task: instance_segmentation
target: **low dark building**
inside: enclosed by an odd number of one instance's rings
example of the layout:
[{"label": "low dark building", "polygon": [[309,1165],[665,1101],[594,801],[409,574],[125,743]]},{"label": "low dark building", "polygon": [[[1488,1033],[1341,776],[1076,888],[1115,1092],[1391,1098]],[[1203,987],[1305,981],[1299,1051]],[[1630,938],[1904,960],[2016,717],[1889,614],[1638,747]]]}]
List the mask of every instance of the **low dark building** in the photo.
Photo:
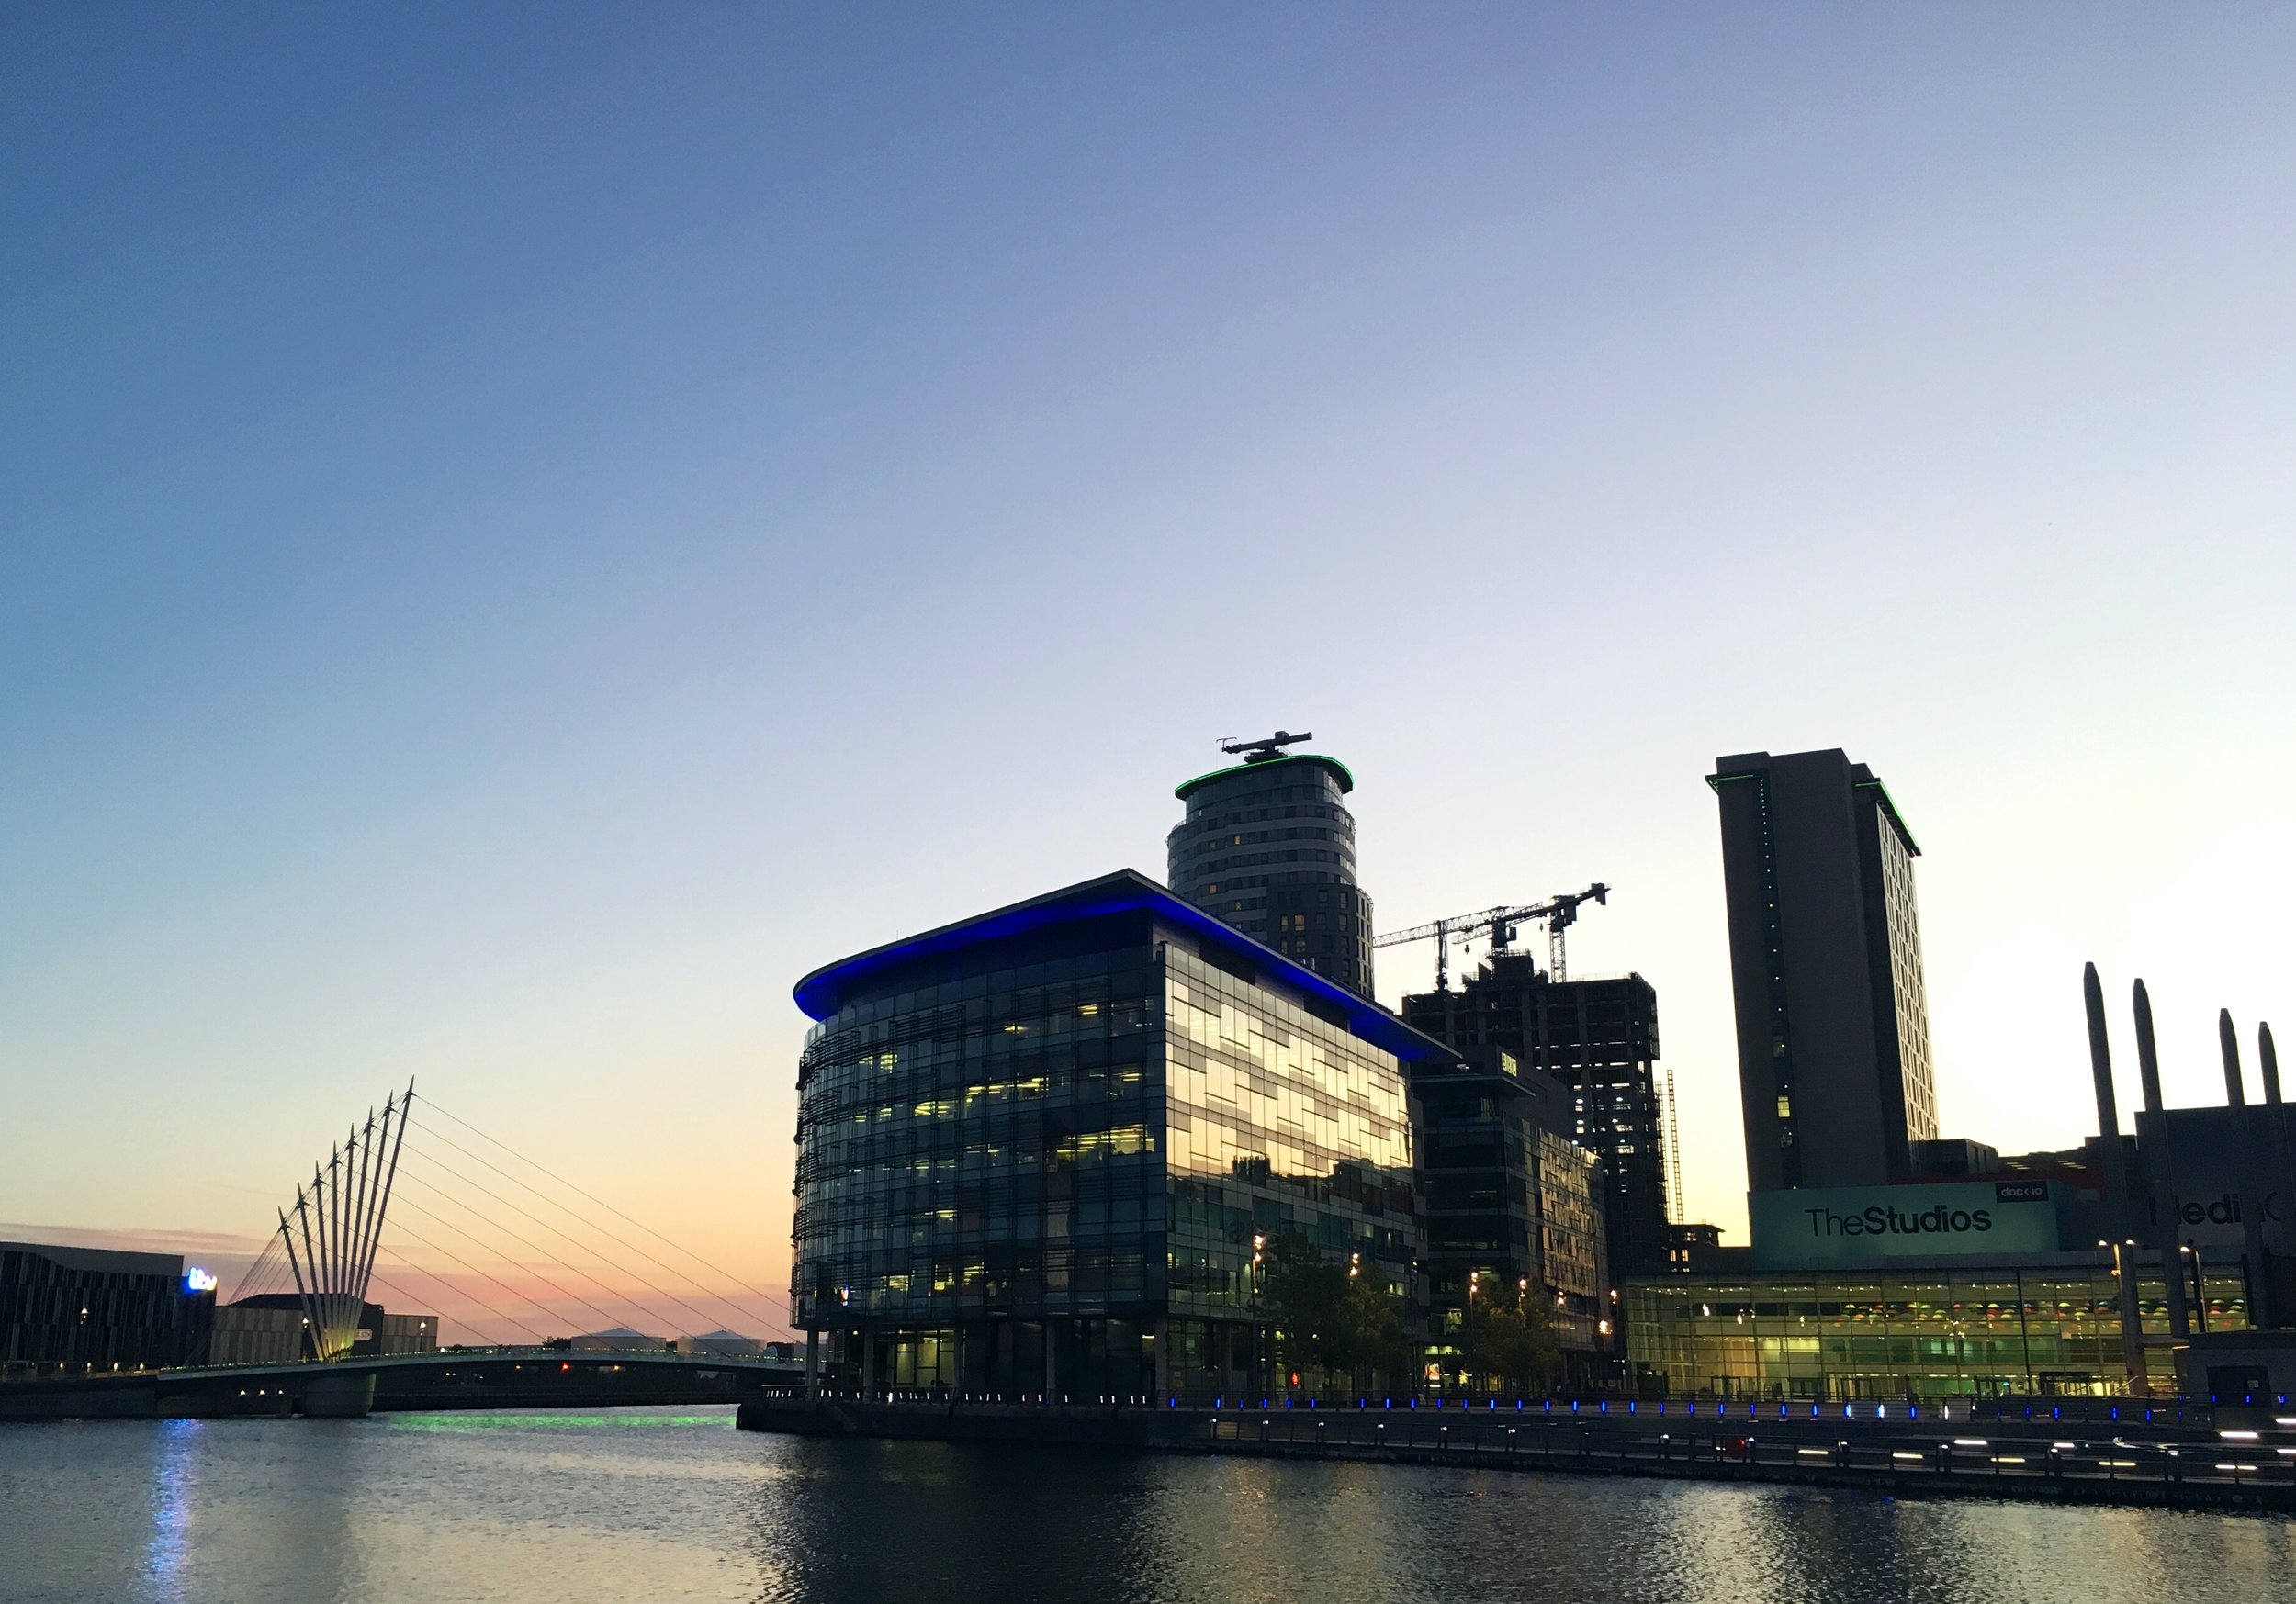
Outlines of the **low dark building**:
[{"label": "low dark building", "polygon": [[1705,1275],[1744,1273],[1751,1269],[1750,1247],[1723,1245],[1721,1228],[1708,1222],[1676,1223],[1669,1227],[1669,1273],[1683,1275]]},{"label": "low dark building", "polygon": [[18,1242],[0,1242],[0,1371],[21,1375],[158,1368],[194,1363],[205,1351],[215,1304],[212,1278],[186,1269],[178,1256]]},{"label": "low dark building", "polygon": [[1599,1160],[1570,1139],[1575,1124],[1573,1098],[1560,1083],[1498,1049],[1471,1050],[1466,1061],[1416,1063],[1410,1070],[1412,1117],[1422,1195],[1425,1270],[1434,1335],[1440,1348],[1461,1335],[1477,1299],[1511,1301],[1521,1293],[1534,1294],[1556,1329],[1572,1381],[1599,1380],[1611,1333]]},{"label": "low dark building", "polygon": [[1967,1139],[1939,1139],[1911,1141],[1908,1145],[1910,1172],[1915,1179],[1987,1176],[2001,1169],[2003,1161],[1998,1150],[1990,1145]]},{"label": "low dark building", "polygon": [[[294,1293],[255,1294],[216,1309],[205,1363],[215,1364],[296,1363],[317,1357],[302,1297]],[[363,1304],[348,1354],[356,1358],[436,1351],[439,1346],[439,1319],[430,1313],[390,1314],[378,1305]]]},{"label": "low dark building", "polygon": [[1527,954],[1498,952],[1459,988],[1406,996],[1401,1008],[1407,1024],[1467,1053],[1484,1047],[1501,1049],[1560,1082],[1571,1096],[1570,1137],[1603,1160],[1605,1255],[1613,1277],[1665,1272],[1669,1243],[1661,1108],[1654,1071],[1660,1049],[1654,989],[1639,975],[1554,981]]},{"label": "low dark building", "polygon": [[1260,1249],[1303,1239],[1330,1264],[1345,1263],[1409,1304],[1418,1228],[1403,1062],[1449,1055],[1375,1004],[1129,869],[902,940],[816,970],[796,986],[797,1003],[816,1021],[800,1061],[792,1299],[815,1372],[869,1388],[1086,1397],[1237,1393],[1266,1385],[1270,1310]]}]

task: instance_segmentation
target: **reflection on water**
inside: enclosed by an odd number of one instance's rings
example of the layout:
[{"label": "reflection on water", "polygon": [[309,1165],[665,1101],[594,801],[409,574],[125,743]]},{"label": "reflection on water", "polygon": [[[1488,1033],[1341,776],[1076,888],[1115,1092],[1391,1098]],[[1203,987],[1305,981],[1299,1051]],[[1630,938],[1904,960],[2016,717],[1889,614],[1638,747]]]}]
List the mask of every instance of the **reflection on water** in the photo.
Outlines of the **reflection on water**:
[{"label": "reflection on water", "polygon": [[198,1461],[195,1436],[199,1425],[193,1421],[174,1420],[159,1423],[150,1493],[151,1502],[150,1537],[146,1545],[140,1597],[163,1599],[174,1597],[190,1542],[193,1484]]},{"label": "reflection on water", "polygon": [[0,1602],[183,1600],[189,1604],[321,1604],[329,1600],[2081,1600],[2086,1604],[2206,1597],[2296,1602],[2290,1522],[2268,1518],[1888,1499],[1795,1490],[1424,1469],[770,1438],[733,1431],[726,1413],[663,1409],[591,1414],[403,1416],[361,1422],[286,1421],[74,1423],[0,1428]]}]

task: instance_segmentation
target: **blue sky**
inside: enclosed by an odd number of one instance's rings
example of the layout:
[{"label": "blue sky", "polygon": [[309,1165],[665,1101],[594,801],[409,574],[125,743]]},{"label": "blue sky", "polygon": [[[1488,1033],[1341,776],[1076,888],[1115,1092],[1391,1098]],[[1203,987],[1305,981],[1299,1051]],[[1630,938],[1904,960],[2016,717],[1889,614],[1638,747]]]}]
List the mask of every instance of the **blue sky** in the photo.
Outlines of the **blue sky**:
[{"label": "blue sky", "polygon": [[798,973],[884,937],[1126,864],[1159,872],[1173,784],[1207,766],[1215,736],[1307,726],[1357,771],[1363,876],[1388,925],[1607,880],[1619,894],[1573,932],[1579,967],[1650,975],[1682,1094],[1693,1213],[1743,1219],[1711,760],[1719,752],[1840,745],[1883,774],[1916,831],[1944,1119],[2005,1149],[2072,1143],[2086,1130],[2077,970],[2152,978],[2173,1085],[2210,1093],[2214,1008],[2296,1020],[2286,935],[2296,418],[2296,21],[2284,8],[1382,7],[630,8],[507,6],[371,11],[19,6],[0,29],[0,1222],[124,1229],[251,1231],[322,1140],[409,1072],[449,1105],[766,1279],[784,1262]]}]

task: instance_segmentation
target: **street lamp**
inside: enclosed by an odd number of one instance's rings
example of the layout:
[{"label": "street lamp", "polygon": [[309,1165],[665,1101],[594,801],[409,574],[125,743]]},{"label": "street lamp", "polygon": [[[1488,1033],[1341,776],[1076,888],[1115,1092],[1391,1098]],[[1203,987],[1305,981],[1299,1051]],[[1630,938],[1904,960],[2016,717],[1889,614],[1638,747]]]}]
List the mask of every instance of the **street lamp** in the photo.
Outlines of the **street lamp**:
[{"label": "street lamp", "polygon": [[1460,1369],[1463,1396],[1471,1392],[1471,1374],[1468,1366],[1466,1350],[1471,1347],[1473,1305],[1480,1279],[1480,1270],[1470,1270],[1468,1283]]}]

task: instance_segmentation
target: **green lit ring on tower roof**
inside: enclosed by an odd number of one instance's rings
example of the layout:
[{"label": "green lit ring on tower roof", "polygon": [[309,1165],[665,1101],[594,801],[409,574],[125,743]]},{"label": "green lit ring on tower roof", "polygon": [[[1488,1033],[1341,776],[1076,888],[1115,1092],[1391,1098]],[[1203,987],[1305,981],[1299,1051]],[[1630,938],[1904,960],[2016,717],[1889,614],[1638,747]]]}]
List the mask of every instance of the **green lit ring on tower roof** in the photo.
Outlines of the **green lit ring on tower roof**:
[{"label": "green lit ring on tower roof", "polygon": [[1289,755],[1261,762],[1242,764],[1206,773],[1187,781],[1176,789],[1175,797],[1185,802],[1192,792],[1213,781],[1239,773],[1269,771],[1292,763],[1320,765],[1331,770],[1337,778],[1341,792],[1345,794],[1352,791],[1355,782],[1349,770],[1336,759],[1317,754]]}]

